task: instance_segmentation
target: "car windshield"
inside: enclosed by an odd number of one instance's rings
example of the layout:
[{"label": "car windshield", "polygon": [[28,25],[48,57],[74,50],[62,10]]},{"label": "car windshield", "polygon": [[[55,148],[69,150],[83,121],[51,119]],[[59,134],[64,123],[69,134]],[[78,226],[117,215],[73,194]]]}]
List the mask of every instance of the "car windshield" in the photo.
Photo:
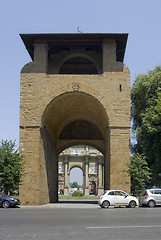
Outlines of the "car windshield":
[{"label": "car windshield", "polygon": [[105,195],[107,191],[104,191],[103,195]]}]

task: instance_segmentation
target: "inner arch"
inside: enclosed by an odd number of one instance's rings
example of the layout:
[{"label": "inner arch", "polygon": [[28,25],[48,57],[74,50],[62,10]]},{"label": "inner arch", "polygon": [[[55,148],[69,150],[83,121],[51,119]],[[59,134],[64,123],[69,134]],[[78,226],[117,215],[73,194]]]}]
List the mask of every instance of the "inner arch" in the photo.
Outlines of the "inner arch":
[{"label": "inner arch", "polygon": [[87,58],[78,56],[79,57],[73,57],[64,62],[60,69],[60,74],[97,74],[97,69],[93,62],[88,59]]},{"label": "inner arch", "polygon": [[81,185],[82,187],[83,183],[83,172],[81,168],[76,166],[77,167],[73,167],[70,171],[70,183],[77,182],[79,186]]},{"label": "inner arch", "polygon": [[[103,153],[104,144],[106,136],[108,125],[108,117],[104,108],[102,104],[94,97],[83,92],[74,91],[62,94],[50,102],[44,112],[42,120],[42,124],[43,128],[45,128],[52,138],[57,144],[57,152],[60,153],[64,149],[69,146],[78,144],[82,144],[91,145],[97,148]],[[83,131],[81,128],[85,128]],[[73,134],[71,130],[74,130]],[[78,129],[80,131],[75,131]],[[86,128],[87,133],[85,131]]]},{"label": "inner arch", "polygon": [[61,133],[59,138],[62,139],[96,139],[103,139],[102,135],[98,128],[92,123],[87,121],[79,120],[69,123],[67,126],[65,126]]}]

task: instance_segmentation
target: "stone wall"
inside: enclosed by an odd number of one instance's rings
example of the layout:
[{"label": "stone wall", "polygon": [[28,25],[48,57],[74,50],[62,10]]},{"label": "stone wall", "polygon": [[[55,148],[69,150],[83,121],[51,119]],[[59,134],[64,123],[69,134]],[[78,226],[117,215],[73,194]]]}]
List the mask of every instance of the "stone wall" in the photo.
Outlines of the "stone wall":
[{"label": "stone wall", "polygon": [[[126,66],[124,68],[124,72],[119,72],[105,73],[101,75],[91,75],[85,76],[77,75],[50,75],[39,73],[25,73],[21,74],[21,92],[20,115],[20,146],[24,146],[21,149],[25,157],[27,174],[25,178],[25,184],[23,184],[23,194],[21,195],[22,203],[34,203],[38,204],[42,201],[38,200],[33,200],[33,194],[35,199],[40,199],[35,195],[40,196],[41,191],[35,186],[39,184],[40,166],[40,141],[41,143],[40,129],[42,125],[42,117],[46,108],[52,100],[63,93],[74,92],[82,92],[92,96],[98,100],[102,104],[108,115],[110,132],[111,137],[110,140],[110,188],[118,188],[123,189],[129,192],[129,178],[122,173],[125,168],[130,156],[129,144],[130,138],[130,85],[129,72]],[[25,193],[30,196],[28,200],[24,200],[26,197]],[[42,184],[40,188],[48,188]],[[32,179],[30,179],[28,174],[32,174]],[[102,146],[102,150],[105,151],[105,146]],[[66,109],[62,109],[62,113],[66,111]],[[125,179],[123,184],[122,177]],[[28,193],[33,189],[31,194]]]},{"label": "stone wall", "polygon": [[[50,74],[52,65],[55,60],[48,59],[48,45],[43,43],[34,44],[34,62],[29,63],[24,66],[21,72],[20,114],[20,149],[24,156],[26,174],[20,189],[20,197],[22,204],[42,204],[48,202],[56,202],[58,199],[57,193],[58,175],[58,156],[64,149],[73,145],[86,145],[96,147],[104,156],[104,183],[105,189],[114,188],[121,189],[130,192],[130,179],[124,172],[130,159],[130,74],[128,68],[121,62],[116,62],[116,41],[112,40],[102,42],[102,55],[99,54],[98,61],[94,60],[99,74],[79,74],[60,74],[53,72],[55,74]],[[60,139],[60,135],[64,128],[74,121],[86,121],[94,125],[100,132],[102,139],[86,138],[88,139]],[[96,58],[96,54],[90,54],[89,59]],[[49,72],[48,64],[50,60],[50,68]],[[57,72],[60,67],[56,66]]]}]

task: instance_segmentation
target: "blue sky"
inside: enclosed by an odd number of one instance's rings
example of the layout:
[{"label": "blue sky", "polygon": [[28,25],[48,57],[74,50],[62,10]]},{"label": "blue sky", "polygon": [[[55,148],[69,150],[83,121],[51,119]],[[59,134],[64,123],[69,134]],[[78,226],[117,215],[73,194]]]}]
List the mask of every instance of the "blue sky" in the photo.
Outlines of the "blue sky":
[{"label": "blue sky", "polygon": [[70,183],[77,182],[79,186],[83,185],[83,173],[81,169],[77,167],[73,168],[72,169],[70,172]]},{"label": "blue sky", "polygon": [[78,26],[83,33],[129,33],[124,63],[129,67],[131,74],[131,86],[136,75],[140,73],[147,73],[148,70],[152,70],[156,66],[161,64],[161,15],[160,11],[161,7],[161,0],[137,0],[133,1],[127,0],[54,0],[1,0],[0,15],[0,31],[1,35],[0,44],[0,139],[12,140],[16,139],[17,145],[19,140],[19,116],[20,82],[20,72],[22,67],[31,60],[19,36],[20,33],[76,33]]}]

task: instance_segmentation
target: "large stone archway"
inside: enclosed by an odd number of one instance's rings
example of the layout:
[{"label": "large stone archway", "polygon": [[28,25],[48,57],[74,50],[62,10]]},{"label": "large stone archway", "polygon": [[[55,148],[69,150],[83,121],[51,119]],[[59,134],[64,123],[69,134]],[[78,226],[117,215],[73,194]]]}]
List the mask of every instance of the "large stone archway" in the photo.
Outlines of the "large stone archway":
[{"label": "large stone archway", "polygon": [[[20,196],[22,204],[41,204],[49,202],[56,202],[58,199],[58,154],[71,145],[89,145],[98,149],[104,156],[104,189],[114,188],[121,189],[130,192],[130,178],[123,172],[127,167],[130,155],[130,78],[128,69],[123,63],[124,51],[128,34],[22,34],[21,37],[33,61],[25,65],[21,72],[21,89],[20,112],[20,149],[23,153],[25,162],[25,170],[26,174],[20,189]],[[81,57],[89,55],[89,61]],[[69,56],[77,56],[68,61]],[[61,68],[61,63],[65,63],[65,67]],[[96,72],[94,66],[97,68],[97,74]],[[59,69],[63,69],[60,74]]]},{"label": "large stone archway", "polygon": [[[41,185],[42,187],[47,190],[50,197],[49,201],[53,202],[57,201],[58,171],[57,173],[58,165],[58,154],[67,147],[75,145],[80,145],[84,144],[93,146],[100,150],[104,155],[105,151],[105,144],[107,140],[107,133],[109,124],[107,115],[105,110],[101,103],[96,99],[92,96],[86,93],[78,91],[74,91],[70,92],[67,92],[58,96],[48,104],[43,114],[42,121],[41,135],[42,139],[42,143],[45,158],[42,164],[46,166],[46,177],[47,181],[44,186],[44,176]],[[109,179],[108,173],[106,175],[105,179]],[[108,166],[109,155],[106,160]],[[67,167],[66,163],[64,167]],[[86,164],[88,163],[86,160]]]},{"label": "large stone archway", "polygon": [[106,134],[109,124],[108,117],[106,112],[102,104],[94,97],[84,92],[78,91],[72,91],[60,95],[50,102],[46,108],[43,114],[42,121],[42,127],[47,130],[50,134],[53,140],[56,141],[57,149],[56,149],[58,154],[67,147],[69,146],[81,144],[91,145],[97,147],[100,151],[105,152],[105,144]]}]

